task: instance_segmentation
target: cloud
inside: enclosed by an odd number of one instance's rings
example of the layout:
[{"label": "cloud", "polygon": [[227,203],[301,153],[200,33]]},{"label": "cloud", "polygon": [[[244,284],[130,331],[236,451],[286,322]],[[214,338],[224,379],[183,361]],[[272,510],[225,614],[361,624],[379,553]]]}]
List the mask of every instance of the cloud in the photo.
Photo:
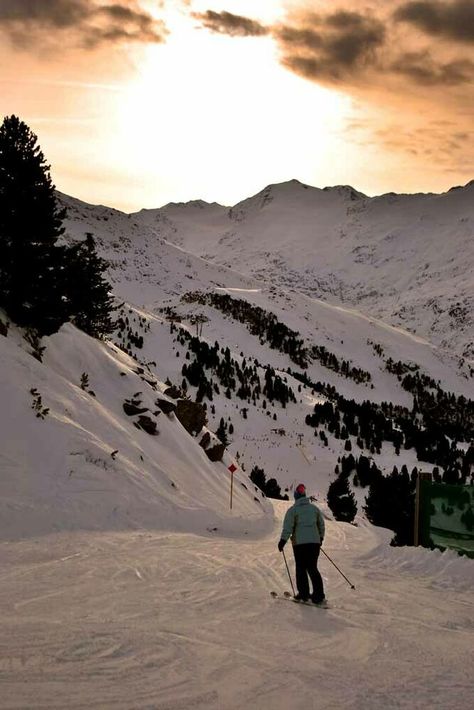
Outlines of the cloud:
[{"label": "cloud", "polygon": [[[208,30],[235,36],[271,35],[279,48],[281,64],[297,74],[315,82],[361,90],[380,89],[399,92],[401,76],[414,88],[422,86],[427,91],[433,91],[438,87],[455,90],[459,86],[469,84],[474,77],[474,57],[465,56],[465,42],[474,36],[474,0],[428,0],[404,2],[400,0],[378,0],[367,4],[362,12],[347,9],[348,0],[342,0],[338,5],[330,0],[325,11],[315,12],[303,6],[288,13],[284,21],[268,27],[253,19],[224,12],[195,13],[194,17]],[[437,33],[443,39],[450,37],[452,41],[447,48],[444,42],[433,43],[433,37]],[[432,35],[420,37],[419,28]]]},{"label": "cloud", "polygon": [[299,13],[297,21],[267,26],[256,20],[226,12],[217,12],[209,10],[204,13],[193,13],[193,17],[198,20],[207,29],[213,32],[233,36],[254,36],[272,35],[281,49],[283,64],[292,70],[308,78],[321,79],[326,77],[335,80],[344,74],[372,61],[375,50],[383,44],[385,32],[383,24],[375,18],[355,12],[343,10],[323,15],[311,12]]},{"label": "cloud", "polygon": [[448,2],[437,0],[408,1],[395,10],[394,16],[396,20],[410,23],[430,35],[462,42],[474,43],[474,0],[452,0]]},{"label": "cloud", "polygon": [[0,5],[0,23],[4,25],[8,23],[22,22],[60,28],[64,28],[81,22],[88,16],[88,3],[83,0],[42,0],[42,2],[35,2],[35,0],[4,0]]},{"label": "cloud", "polygon": [[217,12],[209,10],[204,13],[192,13],[193,17],[201,22],[204,27],[216,33],[225,34],[232,36],[262,36],[268,34],[269,28],[257,21],[227,12]]},{"label": "cloud", "polygon": [[383,23],[375,17],[351,11],[341,10],[322,16],[313,12],[299,18],[295,24],[286,24],[275,27],[273,33],[279,45],[283,64],[295,72],[315,81],[327,79],[339,81],[368,67],[378,64],[377,51],[384,46],[386,32]]},{"label": "cloud", "polygon": [[442,119],[428,120],[422,114],[407,122],[401,114],[397,116],[392,112],[382,118],[380,114],[371,117],[363,116],[348,123],[345,128],[345,134],[347,139],[366,148],[416,156],[430,165],[435,170],[460,173],[466,176],[466,180],[472,176],[474,169],[474,152],[468,131],[459,130],[457,120]]},{"label": "cloud", "polygon": [[[418,2],[403,0],[368,0],[350,5],[350,0],[326,0],[317,4],[301,1],[300,7],[295,0],[290,11],[279,22],[264,26],[255,19],[210,11],[196,16],[208,30],[231,35],[269,35],[277,45],[280,63],[290,71],[313,82],[342,90],[354,99],[354,122],[346,128],[346,139],[376,149],[384,149],[434,163],[442,170],[455,169],[467,174],[474,164],[474,150],[471,130],[474,101],[474,57],[469,43],[474,32],[474,0],[426,0]],[[373,117],[368,124],[363,117],[368,115]]]},{"label": "cloud", "polygon": [[431,54],[427,51],[421,51],[408,53],[399,57],[391,66],[392,70],[409,78],[414,82],[422,85],[441,86],[454,86],[462,84],[470,83],[474,81],[474,62],[468,59],[459,59],[444,63],[434,60]]},{"label": "cloud", "polygon": [[15,45],[27,49],[33,44],[59,45],[63,48],[66,41],[70,45],[93,49],[105,44],[117,44],[126,42],[157,43],[165,41],[167,33],[164,23],[140,8],[135,0],[124,0],[106,3],[94,0],[18,0],[2,0],[0,4],[0,31],[6,34]]}]

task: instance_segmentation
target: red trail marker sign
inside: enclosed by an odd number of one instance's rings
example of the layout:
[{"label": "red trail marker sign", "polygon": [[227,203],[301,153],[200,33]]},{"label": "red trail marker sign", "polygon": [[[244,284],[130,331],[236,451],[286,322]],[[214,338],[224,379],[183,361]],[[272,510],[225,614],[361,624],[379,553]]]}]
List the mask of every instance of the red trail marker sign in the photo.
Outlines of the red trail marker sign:
[{"label": "red trail marker sign", "polygon": [[233,495],[233,483],[234,473],[237,469],[237,466],[233,463],[231,463],[228,467],[229,472],[230,470],[231,477],[230,498],[230,509],[232,509]]}]

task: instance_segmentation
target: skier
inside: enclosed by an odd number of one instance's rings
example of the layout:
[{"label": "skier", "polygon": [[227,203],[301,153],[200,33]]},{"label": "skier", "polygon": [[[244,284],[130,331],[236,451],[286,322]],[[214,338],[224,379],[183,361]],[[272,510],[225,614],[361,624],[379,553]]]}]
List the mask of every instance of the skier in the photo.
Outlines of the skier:
[{"label": "skier", "polygon": [[294,491],[295,504],[287,511],[285,516],[280,540],[278,544],[278,551],[282,551],[287,541],[291,535],[296,568],[296,583],[298,591],[294,598],[299,601],[307,601],[310,597],[308,574],[311,580],[313,589],[311,596],[311,601],[316,604],[322,604],[325,600],[324,590],[322,579],[317,567],[317,562],[321,546],[323,542],[325,531],[324,517],[318,507],[312,504],[306,496],[306,489],[304,484],[299,484]]}]

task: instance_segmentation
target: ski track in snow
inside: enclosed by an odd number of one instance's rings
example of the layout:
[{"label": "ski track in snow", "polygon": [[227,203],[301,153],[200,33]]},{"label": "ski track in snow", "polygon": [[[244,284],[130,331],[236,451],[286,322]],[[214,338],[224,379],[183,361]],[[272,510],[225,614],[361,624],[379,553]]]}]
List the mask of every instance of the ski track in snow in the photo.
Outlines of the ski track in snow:
[{"label": "ski track in snow", "polygon": [[[382,550],[379,530],[329,522],[325,549],[357,587],[354,592],[323,556],[319,564],[333,609],[323,610],[276,603],[267,592],[290,588],[283,560],[276,549],[281,521],[277,520],[272,534],[258,541],[159,532],[99,533],[63,533],[0,545],[0,708],[5,709],[105,709],[176,710],[199,707],[206,710],[358,708],[471,709],[474,697],[471,662],[474,637],[474,601],[471,590],[445,582],[445,588],[432,584],[432,575],[423,575],[423,566],[408,568],[404,556],[430,555],[427,551]],[[285,504],[276,504],[281,517]],[[290,550],[287,555],[294,576]]]}]

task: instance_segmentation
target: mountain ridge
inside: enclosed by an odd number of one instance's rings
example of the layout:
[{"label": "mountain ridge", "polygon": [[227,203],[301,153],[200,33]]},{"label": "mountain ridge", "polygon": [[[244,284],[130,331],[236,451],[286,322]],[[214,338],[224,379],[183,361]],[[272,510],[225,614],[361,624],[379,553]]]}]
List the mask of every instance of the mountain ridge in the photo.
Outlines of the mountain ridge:
[{"label": "mountain ridge", "polygon": [[461,190],[474,186],[474,178],[463,185],[456,185],[440,192],[423,192],[423,191],[408,193],[391,191],[370,195],[366,194],[349,184],[339,184],[320,187],[305,183],[296,178],[293,178],[288,180],[274,183],[270,183],[251,196],[242,198],[232,204],[225,204],[215,201],[210,202],[201,198],[195,198],[185,201],[172,202],[165,203],[159,207],[148,207],[139,209],[126,214],[136,215],[142,213],[148,213],[158,210],[162,210],[170,206],[196,205],[211,206],[217,206],[223,209],[230,209],[262,193],[267,189],[288,186],[298,186],[307,189],[319,192],[344,191],[357,195],[364,199],[371,200],[392,196],[402,197],[433,196],[439,196],[447,194],[451,192]]},{"label": "mountain ridge", "polygon": [[390,193],[368,198],[350,187],[312,188],[295,181],[270,186],[230,208],[190,203],[185,206],[174,205],[133,215],[133,219],[165,240],[214,263],[229,266],[247,276],[261,278],[337,304],[349,305],[394,325],[418,333],[444,348],[453,348],[462,357],[472,358],[474,354],[473,330],[474,290],[471,272],[474,261],[474,203],[472,199],[473,181],[463,187],[439,194],[428,193],[403,195]]}]

